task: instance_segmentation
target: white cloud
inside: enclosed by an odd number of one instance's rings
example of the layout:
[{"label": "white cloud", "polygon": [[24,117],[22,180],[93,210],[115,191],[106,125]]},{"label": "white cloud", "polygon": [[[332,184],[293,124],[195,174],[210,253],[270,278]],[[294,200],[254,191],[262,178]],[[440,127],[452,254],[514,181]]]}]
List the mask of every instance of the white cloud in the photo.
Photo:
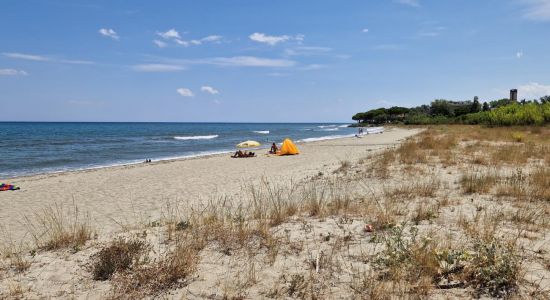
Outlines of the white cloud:
[{"label": "white cloud", "polygon": [[306,66],[305,66],[301,68],[301,70],[308,71],[313,70],[317,70],[322,69],[327,67],[325,65],[315,64],[311,64]]},{"label": "white cloud", "polygon": [[29,74],[26,71],[13,69],[0,69],[0,76],[25,76]]},{"label": "white cloud", "polygon": [[362,30],[363,33],[368,33],[369,31],[369,29],[365,28],[363,29]]},{"label": "white cloud", "polygon": [[[263,33],[259,33],[257,32],[250,35],[249,36],[250,39],[257,42],[264,43],[268,44],[272,46],[275,45],[280,42],[284,42],[289,40],[292,38],[291,37],[287,35],[277,36],[270,36]],[[300,36],[301,40],[303,40],[303,36]]]},{"label": "white cloud", "polygon": [[175,91],[177,91],[177,93],[184,97],[193,97],[194,95],[192,91],[190,89],[186,88],[179,88]]},{"label": "white cloud", "polygon": [[525,99],[539,98],[546,95],[550,95],[550,85],[544,85],[534,82],[532,82],[527,84],[519,86],[518,89],[518,98]]},{"label": "white cloud", "polygon": [[523,13],[523,16],[528,19],[536,21],[550,21],[550,0],[523,0],[521,1],[527,5]]},{"label": "white cloud", "polygon": [[11,58],[28,60],[37,61],[50,61],[50,58],[42,56],[37,55],[33,55],[18,53],[1,53],[5,56]]},{"label": "white cloud", "polygon": [[[193,39],[189,41],[185,40],[181,37],[180,33],[174,29],[171,29],[165,32],[157,32],[157,35],[161,37],[165,40],[170,41],[176,44],[181,46],[188,47],[192,45],[201,45],[204,43],[219,43],[223,36],[215,35],[211,35],[204,37],[200,39]],[[163,48],[168,46],[167,42],[156,40],[152,41],[160,48]]]},{"label": "white cloud", "polygon": [[160,64],[139,64],[141,65],[136,65],[132,66],[132,69],[136,71],[143,72],[174,72],[178,71],[185,70],[185,67],[180,65]]},{"label": "white cloud", "polygon": [[210,86],[202,86],[201,89],[201,91],[209,93],[215,95],[215,94],[219,94],[219,91],[214,88]]},{"label": "white cloud", "polygon": [[419,35],[421,37],[435,37],[440,35],[440,33],[438,32],[431,31],[429,32],[420,32]]},{"label": "white cloud", "polygon": [[161,36],[163,38],[168,40],[171,39],[181,39],[179,32],[172,28],[172,29],[169,30],[165,32],[157,32],[157,35]]},{"label": "white cloud", "polygon": [[168,44],[162,41],[158,40],[153,40],[153,42],[156,46],[160,48],[164,48],[168,46]]},{"label": "white cloud", "polygon": [[187,47],[191,44],[190,43],[184,40],[179,39],[175,39],[175,41],[176,43],[185,47]]},{"label": "white cloud", "polygon": [[250,56],[238,56],[236,57],[221,57],[205,60],[204,63],[217,65],[224,66],[233,66],[256,67],[293,67],[296,63],[295,61],[284,59],[275,59],[265,58]]},{"label": "white cloud", "polygon": [[516,57],[519,59],[521,59],[522,58],[524,54],[523,51],[520,51],[516,53]]},{"label": "white cloud", "polygon": [[419,1],[417,0],[394,0],[394,2],[406,5],[413,7],[419,7],[420,5]]},{"label": "white cloud", "polygon": [[210,35],[201,39],[201,41],[206,42],[218,42],[224,37],[217,35]]},{"label": "white cloud", "polygon": [[44,56],[19,53],[2,53],[4,56],[15,59],[19,59],[35,61],[52,62],[58,63],[77,64],[94,64],[94,62],[81,60],[70,60],[60,59]]},{"label": "white cloud", "polygon": [[115,40],[119,40],[119,36],[118,35],[113,29],[101,28],[98,32],[102,35],[108,37],[109,37]]}]

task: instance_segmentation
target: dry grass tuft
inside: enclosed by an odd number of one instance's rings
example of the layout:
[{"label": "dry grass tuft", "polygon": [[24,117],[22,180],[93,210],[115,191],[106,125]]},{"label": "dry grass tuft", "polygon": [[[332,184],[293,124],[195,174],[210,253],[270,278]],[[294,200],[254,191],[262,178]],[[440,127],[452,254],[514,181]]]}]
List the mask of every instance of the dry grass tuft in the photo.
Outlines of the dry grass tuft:
[{"label": "dry grass tuft", "polygon": [[61,205],[56,205],[46,207],[40,212],[34,214],[33,218],[25,217],[27,227],[35,242],[36,247],[45,250],[55,250],[63,248],[71,248],[76,251],[89,240],[93,237],[93,230],[91,225],[89,215],[81,213],[75,204],[68,208],[65,208]]},{"label": "dry grass tuft", "polygon": [[191,276],[196,270],[199,259],[199,253],[201,245],[197,245],[192,238],[187,236],[176,240],[174,247],[161,256],[159,260],[150,264],[142,264],[128,272],[124,272],[114,278],[114,287],[112,299],[116,299],[121,297],[128,298],[141,298],[147,296],[154,296],[159,295],[169,289],[181,287],[186,285]]},{"label": "dry grass tuft", "polygon": [[460,183],[463,189],[464,193],[468,194],[479,193],[479,194],[488,193],[495,185],[498,179],[498,177],[494,171],[484,171],[476,168],[470,170],[463,173],[460,179]]},{"label": "dry grass tuft", "polygon": [[144,241],[138,240],[130,240],[118,239],[113,242],[107,247],[103,249],[97,254],[95,259],[96,261],[93,265],[93,276],[95,280],[107,280],[111,278],[115,272],[122,272],[126,271],[135,265],[139,264],[143,252],[147,250],[148,246]]}]

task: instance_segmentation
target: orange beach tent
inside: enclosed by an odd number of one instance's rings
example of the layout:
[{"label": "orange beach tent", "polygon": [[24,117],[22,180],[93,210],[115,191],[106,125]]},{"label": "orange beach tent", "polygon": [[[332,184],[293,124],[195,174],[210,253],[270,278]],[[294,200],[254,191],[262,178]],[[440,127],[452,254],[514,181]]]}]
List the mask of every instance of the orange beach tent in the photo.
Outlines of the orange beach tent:
[{"label": "orange beach tent", "polygon": [[296,146],[291,140],[287,138],[283,142],[279,152],[276,154],[281,155],[292,155],[299,154],[299,150]]}]

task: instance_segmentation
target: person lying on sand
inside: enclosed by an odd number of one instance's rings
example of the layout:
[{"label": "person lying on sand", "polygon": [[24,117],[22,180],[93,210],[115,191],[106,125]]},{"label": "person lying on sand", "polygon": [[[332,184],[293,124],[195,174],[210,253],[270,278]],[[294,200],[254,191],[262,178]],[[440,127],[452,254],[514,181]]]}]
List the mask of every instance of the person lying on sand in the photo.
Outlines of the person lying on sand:
[{"label": "person lying on sand", "polygon": [[255,153],[253,152],[248,153],[247,151],[243,152],[241,150],[237,150],[234,155],[230,157],[235,158],[239,158],[254,157],[255,155]]}]

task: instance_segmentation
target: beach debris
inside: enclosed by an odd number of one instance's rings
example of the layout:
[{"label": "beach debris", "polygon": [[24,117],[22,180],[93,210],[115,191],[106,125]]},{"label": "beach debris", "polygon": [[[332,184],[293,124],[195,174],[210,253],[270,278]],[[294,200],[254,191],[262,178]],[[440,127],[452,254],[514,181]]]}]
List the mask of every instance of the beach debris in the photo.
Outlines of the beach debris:
[{"label": "beach debris", "polygon": [[364,231],[367,232],[373,232],[374,230],[372,225],[370,224],[365,224]]}]

